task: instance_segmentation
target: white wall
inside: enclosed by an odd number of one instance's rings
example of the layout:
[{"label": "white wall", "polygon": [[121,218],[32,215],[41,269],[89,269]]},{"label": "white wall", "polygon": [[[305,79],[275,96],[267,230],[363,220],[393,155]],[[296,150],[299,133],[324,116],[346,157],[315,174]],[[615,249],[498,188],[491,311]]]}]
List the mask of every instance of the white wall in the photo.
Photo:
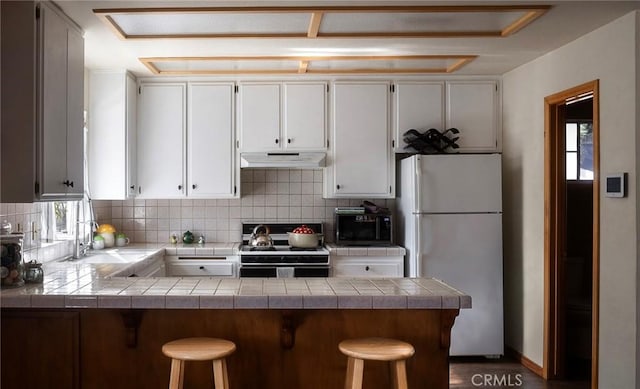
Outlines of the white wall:
[{"label": "white wall", "polygon": [[639,115],[638,79],[638,12],[633,12],[548,54],[505,74],[503,78],[503,131],[505,250],[505,298],[506,344],[541,366],[543,361],[544,266],[543,259],[544,229],[544,97],[595,79],[600,79],[601,173],[629,172],[629,195],[623,199],[601,198],[600,300],[599,388],[640,388],[637,376],[640,349],[636,345],[638,341],[638,237],[640,200],[637,196],[638,190],[637,177],[639,144],[637,139]]}]

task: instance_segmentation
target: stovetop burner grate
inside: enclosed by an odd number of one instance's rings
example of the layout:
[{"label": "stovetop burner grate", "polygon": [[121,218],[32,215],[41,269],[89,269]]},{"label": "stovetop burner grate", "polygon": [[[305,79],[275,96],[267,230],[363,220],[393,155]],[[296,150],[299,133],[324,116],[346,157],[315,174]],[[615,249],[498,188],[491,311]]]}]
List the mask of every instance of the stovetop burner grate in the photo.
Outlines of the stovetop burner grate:
[{"label": "stovetop burner grate", "polygon": [[253,246],[249,248],[249,251],[259,252],[270,251],[276,251],[277,249],[273,246]]},{"label": "stovetop burner grate", "polygon": [[289,251],[300,252],[312,252],[317,251],[321,248],[319,247],[313,247],[309,248],[295,247],[289,246]]}]

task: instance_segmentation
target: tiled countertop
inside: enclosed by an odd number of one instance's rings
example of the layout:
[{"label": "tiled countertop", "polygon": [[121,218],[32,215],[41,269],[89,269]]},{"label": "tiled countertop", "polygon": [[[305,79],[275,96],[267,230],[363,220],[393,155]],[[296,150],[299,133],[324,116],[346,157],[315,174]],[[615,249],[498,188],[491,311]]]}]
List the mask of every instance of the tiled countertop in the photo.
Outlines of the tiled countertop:
[{"label": "tiled countertop", "polygon": [[[123,271],[127,267],[148,265],[141,261],[133,264],[93,264],[53,262],[45,264],[45,279],[43,284],[30,284],[14,289],[3,289],[0,293],[0,303],[3,308],[85,308],[148,309],[454,309],[471,307],[471,297],[435,279],[410,278],[380,279],[310,278],[284,279],[181,277],[166,277],[150,278],[109,276]],[[233,255],[237,249],[237,244],[209,244],[204,246],[182,245],[159,246],[155,245],[137,245],[130,248],[149,250],[151,254],[144,261],[153,261],[163,254],[170,255]]]},{"label": "tiled countertop", "polygon": [[471,297],[435,279],[349,279],[337,278],[261,279],[247,278],[243,279],[194,277],[133,278],[117,277],[107,279],[97,278],[94,273],[78,271],[67,273],[68,278],[51,280],[41,285],[28,285],[20,288],[1,290],[0,301],[3,308],[84,308],[157,309],[454,309],[471,307]]},{"label": "tiled countertop", "polygon": [[339,246],[333,243],[328,243],[326,246],[332,255],[345,256],[404,256],[406,253],[405,247],[394,245],[386,247],[355,247]]}]

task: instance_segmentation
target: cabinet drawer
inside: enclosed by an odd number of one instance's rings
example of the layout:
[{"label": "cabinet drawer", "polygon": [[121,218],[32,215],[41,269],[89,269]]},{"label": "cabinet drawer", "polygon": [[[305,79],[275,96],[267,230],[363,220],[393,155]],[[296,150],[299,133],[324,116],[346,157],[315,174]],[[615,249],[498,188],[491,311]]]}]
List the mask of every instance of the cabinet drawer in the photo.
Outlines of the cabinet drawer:
[{"label": "cabinet drawer", "polygon": [[225,276],[230,277],[234,276],[234,263],[204,263],[201,261],[198,263],[172,263],[168,264],[168,274],[171,276]]},{"label": "cabinet drawer", "polygon": [[333,277],[366,277],[370,278],[381,277],[403,277],[403,273],[402,264],[394,263],[351,263],[347,264],[335,264],[333,267]]}]

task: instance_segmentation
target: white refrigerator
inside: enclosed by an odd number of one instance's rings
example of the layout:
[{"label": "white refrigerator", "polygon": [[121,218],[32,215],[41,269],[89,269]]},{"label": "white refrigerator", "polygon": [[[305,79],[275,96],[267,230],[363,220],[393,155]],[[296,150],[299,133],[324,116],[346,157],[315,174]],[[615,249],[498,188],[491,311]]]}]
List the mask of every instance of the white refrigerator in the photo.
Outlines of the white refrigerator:
[{"label": "white refrigerator", "polygon": [[450,355],[457,356],[469,356],[473,355],[494,356],[504,355],[503,312],[502,200],[501,187],[501,154],[447,154],[443,155],[414,155],[401,161],[400,166],[397,202],[397,224],[399,241],[406,249],[405,277],[431,277],[439,279],[472,296],[472,309],[461,309],[452,329]]}]

